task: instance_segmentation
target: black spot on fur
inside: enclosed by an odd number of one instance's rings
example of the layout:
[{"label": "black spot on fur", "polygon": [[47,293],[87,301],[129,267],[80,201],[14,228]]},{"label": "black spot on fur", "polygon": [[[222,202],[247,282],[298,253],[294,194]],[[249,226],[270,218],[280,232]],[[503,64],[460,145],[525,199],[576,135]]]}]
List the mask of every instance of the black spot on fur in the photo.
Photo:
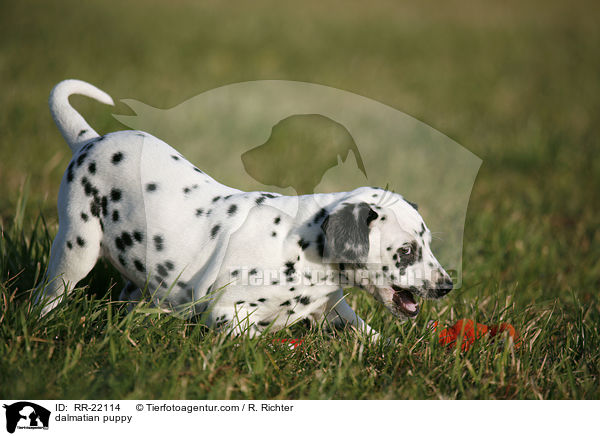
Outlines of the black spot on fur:
[{"label": "black spot on fur", "polygon": [[96,172],[96,164],[95,162],[91,162],[88,166],[88,170],[91,174],[95,174]]},{"label": "black spot on fur", "polygon": [[118,250],[123,251],[125,250],[125,245],[121,238],[122,237],[118,237],[116,238],[115,239],[115,244]]},{"label": "black spot on fur", "polygon": [[222,196],[217,196],[213,198],[212,201],[213,203],[218,201],[221,197]]},{"label": "black spot on fur", "polygon": [[173,262],[169,261],[165,261],[164,263],[166,268],[171,271],[172,270],[174,269],[174,265]]},{"label": "black spot on fur", "polygon": [[230,205],[227,211],[228,215],[231,216],[235,214],[237,210],[237,205],[233,204],[231,205]]},{"label": "black spot on fur", "polygon": [[121,200],[122,194],[120,190],[118,189],[113,188],[110,193],[111,200],[114,202],[117,202]]},{"label": "black spot on fur", "polygon": [[199,209],[196,209],[195,215],[198,217],[202,216],[203,212],[204,212],[202,208],[197,208]]},{"label": "black spot on fur", "polygon": [[80,154],[77,160],[77,166],[80,167],[84,161],[87,156],[87,154],[88,153],[84,152]]},{"label": "black spot on fur", "polygon": [[121,255],[119,255],[118,258],[119,263],[123,266],[126,266],[126,262],[123,256]]},{"label": "black spot on fur", "polygon": [[309,297],[305,296],[303,296],[299,301],[301,304],[306,305],[310,304],[311,301]]},{"label": "black spot on fur", "polygon": [[239,273],[239,271],[237,270],[235,270],[231,272],[231,275],[235,277],[237,277]]},{"label": "black spot on fur", "polygon": [[327,213],[326,209],[322,208],[315,216],[313,221],[315,224],[322,220],[326,215]]},{"label": "black spot on fur", "polygon": [[149,192],[153,192],[157,190],[157,184],[155,183],[148,183],[146,186],[146,191]]},{"label": "black spot on fur", "polygon": [[81,216],[82,220],[85,222],[87,222],[89,218],[87,214],[82,212],[80,216]]},{"label": "black spot on fur", "polygon": [[185,187],[183,190],[184,194],[188,194],[191,190],[189,187]]},{"label": "black spot on fur", "polygon": [[133,234],[134,239],[139,243],[142,242],[143,238],[143,233],[139,231],[134,231]]},{"label": "black spot on fur", "polygon": [[131,246],[133,243],[133,241],[131,235],[127,232],[122,232],[121,237],[122,240],[126,247],[127,246]]},{"label": "black spot on fur", "polygon": [[93,216],[98,217],[100,216],[100,208],[99,201],[95,200],[92,200],[90,203],[90,211]]},{"label": "black spot on fur", "polygon": [[218,224],[211,229],[211,239],[214,239],[218,233],[220,229],[220,225]]},{"label": "black spot on fur", "polygon": [[74,248],[73,247],[72,243],[69,241],[67,241],[66,246],[70,249]]},{"label": "black spot on fur", "polygon": [[162,235],[158,235],[158,234],[153,237],[154,246],[157,251],[162,251],[164,248],[164,241]]},{"label": "black spot on fur", "polygon": [[271,234],[272,237],[276,237],[277,235],[277,234],[274,230]]},{"label": "black spot on fur", "polygon": [[290,276],[294,274],[296,272],[295,267],[295,263],[290,261],[287,261],[285,265],[286,269],[284,270],[284,274],[289,277]]},{"label": "black spot on fur", "polygon": [[251,308],[252,307],[256,307],[258,305],[255,303],[250,303]]},{"label": "black spot on fur", "polygon": [[204,174],[203,171],[202,171],[196,167],[194,167],[194,171],[199,173]]},{"label": "black spot on fur", "polygon": [[78,134],[78,137],[80,137],[86,133],[87,131],[87,129],[85,129],[81,130]]},{"label": "black spot on fur", "polygon": [[158,264],[157,266],[157,270],[158,274],[164,277],[168,276],[168,272],[166,268],[161,264]]},{"label": "black spot on fur", "polygon": [[180,159],[178,156],[172,155],[171,158],[177,161]]},{"label": "black spot on fur", "polygon": [[289,306],[291,305],[291,301],[290,300],[286,300],[286,301],[280,304],[280,307]]},{"label": "black spot on fur", "polygon": [[290,291],[292,292],[295,291],[295,287],[290,287],[289,290]]},{"label": "black spot on fur", "polygon": [[258,269],[254,268],[249,271],[249,275],[253,275],[257,274],[257,270]]},{"label": "black spot on fur", "polygon": [[72,182],[74,177],[73,169],[74,163],[75,162],[71,161],[68,167],[67,172],[67,180],[68,182]]},{"label": "black spot on fur", "polygon": [[106,216],[108,212],[108,201],[106,196],[103,196],[101,199],[100,204],[103,217],[104,216]]},{"label": "black spot on fur", "polygon": [[289,315],[291,315],[295,314],[295,311],[290,309],[290,311],[289,309],[286,313]]},{"label": "black spot on fur", "polygon": [[85,240],[79,236],[76,239],[77,244],[81,247],[84,247],[85,245]]},{"label": "black spot on fur", "polygon": [[145,268],[143,264],[140,260],[136,259],[134,261],[134,265],[136,269],[140,272],[144,272],[145,270]]},{"label": "black spot on fur", "polygon": [[271,323],[267,321],[266,321],[259,321],[258,324],[260,326],[264,326],[262,327],[269,326]]},{"label": "black spot on fur", "polygon": [[86,196],[91,196],[93,193],[94,189],[92,185],[86,177],[81,178],[81,182],[84,188],[84,192]]},{"label": "black spot on fur", "polygon": [[265,200],[266,198],[265,196],[261,196],[257,198],[256,197],[255,203],[260,206]]},{"label": "black spot on fur", "polygon": [[300,249],[305,250],[309,247],[310,243],[310,242],[305,241],[301,238],[298,242],[298,245],[302,248]]},{"label": "black spot on fur", "polygon": [[319,256],[322,257],[324,256],[324,235],[322,232],[317,238],[316,242],[318,250]]},{"label": "black spot on fur", "polygon": [[266,301],[266,298],[262,298],[258,299],[258,301],[262,303]]},{"label": "black spot on fur", "polygon": [[274,220],[274,224],[276,224],[276,225],[280,223],[281,219],[282,218],[278,216],[278,218],[277,216]]},{"label": "black spot on fur", "polygon": [[119,220],[119,211],[117,210],[113,210],[112,217],[113,222],[118,222]]},{"label": "black spot on fur", "polygon": [[114,154],[113,153],[111,160],[112,164],[116,165],[123,160],[123,154],[122,152],[118,152]]}]

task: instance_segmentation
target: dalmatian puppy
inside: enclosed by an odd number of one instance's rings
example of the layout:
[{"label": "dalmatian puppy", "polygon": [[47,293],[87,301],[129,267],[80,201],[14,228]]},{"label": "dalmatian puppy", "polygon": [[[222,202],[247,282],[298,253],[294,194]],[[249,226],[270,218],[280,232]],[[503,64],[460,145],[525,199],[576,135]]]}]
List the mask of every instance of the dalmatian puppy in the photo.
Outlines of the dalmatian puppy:
[{"label": "dalmatian puppy", "polygon": [[266,330],[274,331],[302,319],[350,326],[377,339],[377,334],[354,312],[344,299],[343,289],[352,286],[364,289],[401,320],[415,317],[419,312],[418,298],[441,298],[452,289],[452,280],[430,251],[431,234],[415,207],[397,194],[378,188],[362,187],[350,192],[305,195],[296,197],[266,192],[244,192],[221,184],[183,158],[177,151],[159,139],[140,131],[121,131],[99,136],[69,104],[68,97],[73,94],[85,95],[106,104],[114,104],[109,96],[90,84],[75,80],[67,80],[56,85],[49,98],[51,113],[61,133],[74,154],[62,179],[58,198],[59,230],[53,242],[46,280],[40,288],[38,301],[45,316],[81,280],[88,274],[100,257],[107,259],[129,282],[123,291],[122,298],[135,301],[144,294],[156,305],[186,317],[200,316],[208,326],[225,329],[235,334],[259,335]]}]

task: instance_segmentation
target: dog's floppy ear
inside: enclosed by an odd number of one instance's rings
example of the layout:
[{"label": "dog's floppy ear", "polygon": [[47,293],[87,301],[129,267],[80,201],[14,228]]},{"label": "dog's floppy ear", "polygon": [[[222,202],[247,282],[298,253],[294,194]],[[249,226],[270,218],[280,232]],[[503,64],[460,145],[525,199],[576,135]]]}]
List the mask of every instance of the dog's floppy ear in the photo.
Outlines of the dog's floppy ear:
[{"label": "dog's floppy ear", "polygon": [[364,262],[368,256],[369,248],[369,224],[379,216],[366,202],[359,203],[343,203],[341,207],[329,214],[323,222],[321,226],[325,236],[323,256],[327,262],[336,263],[351,263]]}]

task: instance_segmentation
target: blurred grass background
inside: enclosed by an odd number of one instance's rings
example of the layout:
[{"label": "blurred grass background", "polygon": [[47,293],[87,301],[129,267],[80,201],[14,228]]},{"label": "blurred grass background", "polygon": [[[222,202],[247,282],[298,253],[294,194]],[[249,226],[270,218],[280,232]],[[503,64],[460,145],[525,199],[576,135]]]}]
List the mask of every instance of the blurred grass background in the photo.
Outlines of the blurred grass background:
[{"label": "blurred grass background", "polygon": [[[79,78],[93,83],[117,98],[134,98],[160,108],[168,108],[200,92],[229,83],[260,79],[284,79],[319,83],[367,96],[410,114],[447,135],[484,159],[474,188],[466,221],[463,260],[463,287],[446,301],[450,321],[465,301],[483,301],[498,294],[509,295],[517,313],[534,302],[542,311],[556,305],[565,313],[556,327],[557,337],[545,345],[561,348],[560,330],[568,331],[577,316],[592,329],[599,318],[600,256],[600,80],[600,6],[594,1],[424,1],[407,4],[391,1],[372,3],[353,1],[259,2],[133,1],[57,1],[46,3],[26,1],[0,2],[0,223],[4,233],[10,232],[25,179],[29,180],[29,204],[24,221],[35,220],[42,211],[52,236],[56,230],[56,199],[60,178],[71,156],[48,112],[47,99],[51,87],[64,78]],[[598,398],[598,351],[570,361],[575,371],[584,371],[566,390],[549,388],[541,397]],[[71,100],[99,133],[123,128],[110,113],[129,113],[123,104],[111,109],[76,96]],[[29,263],[9,257],[5,249],[1,281],[7,293],[32,287],[36,258]],[[437,396],[502,397],[496,390],[467,394],[450,385]],[[372,397],[396,396],[374,388]],[[434,395],[423,385],[418,397]],[[461,312],[462,316],[472,316],[473,305]],[[17,282],[8,279],[25,270]]]}]

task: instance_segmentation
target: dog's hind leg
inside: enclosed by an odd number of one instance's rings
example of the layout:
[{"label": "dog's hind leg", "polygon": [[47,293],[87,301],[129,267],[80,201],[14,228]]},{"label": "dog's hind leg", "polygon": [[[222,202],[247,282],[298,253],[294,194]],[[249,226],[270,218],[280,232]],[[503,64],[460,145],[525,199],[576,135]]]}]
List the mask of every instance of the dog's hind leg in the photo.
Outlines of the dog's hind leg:
[{"label": "dog's hind leg", "polygon": [[38,290],[36,304],[43,304],[42,315],[46,314],[58,304],[63,296],[69,292],[73,287],[91,271],[100,255],[102,231],[99,219],[80,211],[76,217],[70,216],[74,208],[69,208],[69,212],[60,217],[59,231],[52,244],[50,259],[46,278]]}]

